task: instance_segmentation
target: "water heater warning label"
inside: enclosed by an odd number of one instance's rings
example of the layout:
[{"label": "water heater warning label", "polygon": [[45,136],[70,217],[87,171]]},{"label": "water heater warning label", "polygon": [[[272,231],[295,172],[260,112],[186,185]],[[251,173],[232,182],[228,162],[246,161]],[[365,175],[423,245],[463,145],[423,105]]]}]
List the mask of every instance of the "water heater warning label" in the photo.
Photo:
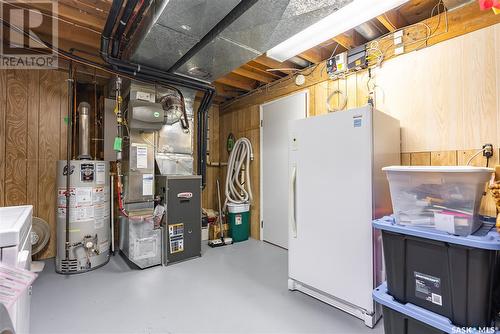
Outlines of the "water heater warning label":
[{"label": "water heater warning label", "polygon": [[76,189],[76,204],[77,206],[81,206],[92,205],[92,192],[93,188],[91,187],[79,187],[77,188]]},{"label": "water heater warning label", "polygon": [[[63,207],[64,209],[66,206],[66,188],[58,188],[57,204],[59,208]],[[76,189],[74,188],[69,188],[70,198],[70,207],[75,207],[76,205]]]},{"label": "water heater warning label", "polygon": [[96,184],[104,184],[105,182],[105,164],[103,163],[96,163]]},{"label": "water heater warning label", "polygon": [[441,278],[439,278],[417,272],[414,272],[415,284],[415,297],[426,300],[432,303],[437,305],[442,306]]},{"label": "water heater warning label", "polygon": [[95,204],[101,204],[105,202],[105,194],[104,187],[95,187],[97,188],[93,188],[92,199],[92,203]]}]

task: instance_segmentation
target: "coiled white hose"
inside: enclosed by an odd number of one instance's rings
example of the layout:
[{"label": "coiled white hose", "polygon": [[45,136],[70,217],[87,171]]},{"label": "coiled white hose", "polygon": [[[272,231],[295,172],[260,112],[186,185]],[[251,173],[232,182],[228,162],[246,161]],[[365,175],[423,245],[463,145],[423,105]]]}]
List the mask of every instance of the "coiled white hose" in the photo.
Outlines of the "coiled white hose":
[{"label": "coiled white hose", "polygon": [[[251,187],[250,168],[250,161],[253,160],[253,149],[250,141],[248,138],[242,137],[236,141],[229,157],[225,188],[225,195],[224,210],[228,203],[242,204],[244,203],[251,202],[253,198]],[[243,184],[240,183],[239,176],[244,165],[245,178]]]}]

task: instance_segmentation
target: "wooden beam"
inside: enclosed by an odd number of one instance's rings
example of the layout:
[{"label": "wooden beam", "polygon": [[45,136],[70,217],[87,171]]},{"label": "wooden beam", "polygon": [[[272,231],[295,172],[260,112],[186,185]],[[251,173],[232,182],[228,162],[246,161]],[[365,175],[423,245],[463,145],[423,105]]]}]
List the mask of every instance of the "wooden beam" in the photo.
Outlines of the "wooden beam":
[{"label": "wooden beam", "polygon": [[104,0],[60,0],[58,1],[64,2],[68,2],[75,1],[84,6],[87,8],[90,7],[94,7],[107,13],[108,13],[111,7],[112,3],[112,1]]},{"label": "wooden beam", "polygon": [[87,1],[77,0],[59,0],[59,4],[64,4],[73,8],[77,8],[81,11],[83,11],[91,15],[93,15],[106,21],[109,8],[95,3],[91,3]]},{"label": "wooden beam", "polygon": [[[100,49],[100,33],[92,30],[76,27],[75,25],[62,21],[58,21],[58,27],[57,36],[59,41],[65,41],[89,48],[94,52]],[[53,32],[51,24],[45,20],[39,27],[32,29],[35,33],[40,35],[40,37],[47,41],[51,41],[51,37]],[[16,26],[19,26],[19,22],[8,22]],[[12,8],[16,8],[19,7],[17,2]],[[5,2],[4,6],[9,6],[9,4]]]},{"label": "wooden beam", "polygon": [[292,68],[301,69],[301,67],[294,63],[289,61],[280,62],[273,59],[269,58],[264,55],[262,55],[254,59],[254,61],[260,64],[268,67],[272,69],[285,68]]},{"label": "wooden beam", "polygon": [[406,26],[408,25],[408,22],[398,10],[391,10],[379,16],[377,16],[377,20],[386,28],[391,32]]},{"label": "wooden beam", "polygon": [[316,46],[298,55],[300,57],[314,64],[319,63],[324,60],[328,58],[330,54],[323,48],[320,46]]},{"label": "wooden beam", "polygon": [[[430,46],[452,38],[466,34],[498,23],[500,23],[500,15],[496,15],[491,11],[480,11],[476,3],[472,3],[458,9],[448,12],[448,29],[446,29],[444,14],[438,15],[421,22],[431,27],[437,27],[433,37],[429,38],[425,45]],[[263,89],[254,91],[242,98],[226,102],[221,105],[221,111],[225,111],[239,109],[258,104],[301,90],[329,79],[322,66],[317,66],[314,71],[305,77],[306,81],[302,86],[296,86],[293,82],[294,76],[291,76],[274,85],[270,91]],[[405,29],[405,38],[412,40],[420,40],[426,36],[426,29],[424,25],[419,24]],[[377,39],[382,50],[389,48],[386,59],[395,57],[394,53],[390,51],[394,39],[385,37],[385,39]],[[405,52],[409,52],[424,47],[420,41],[416,43],[407,46]],[[438,21],[440,24],[438,28]]]},{"label": "wooden beam", "polygon": [[[58,1],[52,0],[53,3],[57,4],[57,17],[62,20],[70,22],[81,26],[90,28],[100,32],[104,26],[106,20],[95,15],[91,15],[84,11],[64,4],[64,3]],[[15,4],[25,4],[27,8],[39,10],[41,12],[47,15],[52,15],[53,13],[47,11],[47,6],[41,3],[33,2],[22,2],[20,1]]]},{"label": "wooden beam", "polygon": [[240,67],[233,70],[232,73],[233,73],[246,77],[250,79],[256,80],[260,82],[267,83],[271,82],[275,79],[268,75],[264,75],[255,70],[254,70],[250,67],[244,65]]},{"label": "wooden beam", "polygon": [[244,91],[238,90],[228,86],[222,84],[215,81],[214,85],[216,89],[216,94],[223,97],[230,98],[236,97],[244,93]]},{"label": "wooden beam", "polygon": [[249,91],[254,89],[258,86],[254,80],[250,80],[237,74],[230,73],[222,77],[217,79],[215,82],[240,89],[245,91]]},{"label": "wooden beam", "polygon": [[[226,100],[228,100],[223,97],[219,96],[215,96],[212,101],[212,104],[220,104],[226,101]],[[197,93],[195,96],[195,101],[197,102],[201,102],[203,94]]]},{"label": "wooden beam", "polygon": [[367,40],[359,33],[356,30],[352,29],[350,31],[346,32],[335,37],[332,39],[334,40],[341,45],[346,49],[351,49],[355,47],[363,44],[367,42]]},{"label": "wooden beam", "polygon": [[246,64],[245,65],[264,74],[268,74],[278,79],[286,75],[285,73],[278,71],[266,71],[271,68],[256,62],[252,60],[253,61],[250,61]]}]

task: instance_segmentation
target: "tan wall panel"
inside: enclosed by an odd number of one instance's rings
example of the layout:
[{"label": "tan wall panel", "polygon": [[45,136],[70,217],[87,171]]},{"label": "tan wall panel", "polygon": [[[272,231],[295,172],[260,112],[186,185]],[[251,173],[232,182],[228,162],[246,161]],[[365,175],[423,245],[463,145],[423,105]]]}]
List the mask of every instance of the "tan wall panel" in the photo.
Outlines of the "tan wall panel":
[{"label": "tan wall panel", "polygon": [[491,27],[466,35],[461,38],[462,46],[461,68],[465,70],[459,71],[462,75],[461,80],[463,84],[463,93],[462,100],[464,111],[463,127],[459,137],[461,140],[459,147],[461,149],[473,149],[481,146],[486,143],[499,143],[498,136],[498,122],[497,117],[498,113],[497,98],[500,91],[500,83],[496,79],[496,66],[500,66],[500,46],[495,46],[495,41],[493,37],[497,27]]},{"label": "tan wall panel", "polygon": [[251,185],[253,196],[253,200],[251,206],[251,234],[252,238],[259,239],[260,237],[260,130],[259,128],[253,129],[246,132],[245,135],[250,141],[252,145],[254,154],[254,159],[251,163],[250,169],[251,177]]},{"label": "tan wall panel", "polygon": [[51,241],[47,248],[39,254],[37,258],[46,258],[55,256],[55,243],[56,239],[55,230],[55,185],[56,161],[65,156],[66,142],[66,130],[64,121],[61,119],[67,109],[67,94],[66,81],[67,73],[51,70],[32,71],[28,70],[0,70],[0,205],[21,205],[28,204],[33,205],[33,214],[46,220],[51,228]]},{"label": "tan wall panel", "polygon": [[38,175],[39,158],[38,137],[39,115],[40,110],[39,106],[40,100],[40,88],[39,77],[40,71],[29,71],[29,83],[28,90],[30,93],[30,98],[28,102],[28,119],[27,130],[28,134],[27,143],[27,159],[29,168],[26,174],[27,180],[27,203],[33,206],[33,215],[38,216]]},{"label": "tan wall panel", "polygon": [[458,139],[459,131],[458,127],[462,122],[462,87],[460,73],[460,56],[462,45],[459,39],[453,39],[426,49],[404,55],[389,61],[376,71],[376,108],[400,119],[402,130],[402,150],[406,152],[444,150],[455,149],[459,147]]},{"label": "tan wall panel", "polygon": [[457,165],[457,151],[439,151],[437,152],[431,152],[431,165],[434,166],[453,166]]},{"label": "tan wall panel", "polygon": [[416,153],[411,153],[410,161],[412,166],[426,166],[430,165],[431,161],[431,153],[429,152],[418,152]]},{"label": "tan wall panel", "polygon": [[60,140],[59,135],[60,127],[61,99],[67,98],[63,94],[60,83],[66,79],[65,75],[56,71],[48,71],[40,72],[40,91],[44,93],[40,95],[39,136],[39,167],[38,172],[39,176],[38,201],[38,215],[49,223],[51,230],[51,238],[48,247],[40,253],[39,257],[44,258],[55,256],[56,240],[56,219],[55,214],[56,192],[56,164],[60,156]]},{"label": "tan wall panel", "polygon": [[309,116],[314,116],[326,114],[328,112],[326,102],[329,95],[329,85],[328,81],[327,81],[316,84],[309,89],[313,94],[310,93],[309,99],[311,100],[310,107]]},{"label": "tan wall panel", "polygon": [[351,75],[347,77],[346,81],[346,85],[347,103],[346,109],[356,108],[357,106],[358,97],[357,90],[357,75]]},{"label": "tan wall panel", "polygon": [[402,153],[401,156],[401,164],[404,166],[411,166],[411,154],[409,153]]},{"label": "tan wall panel", "polygon": [[7,89],[6,78],[6,71],[0,71],[0,206],[5,206],[5,150],[6,116],[6,93]]},{"label": "tan wall panel", "polygon": [[5,166],[5,193],[6,191],[5,205],[9,206],[16,205],[21,205],[27,203],[27,196],[26,192],[27,182],[26,176],[27,166],[27,139],[28,135],[27,131],[28,115],[28,71],[17,71],[9,70],[6,75],[7,93],[6,119]]},{"label": "tan wall panel", "polygon": [[[471,150],[459,150],[457,153],[458,160],[457,164],[465,166],[473,155],[477,153],[481,149],[473,149]],[[486,167],[486,159],[481,153],[471,160],[469,165],[471,166]],[[491,167],[498,165],[499,159],[498,152],[498,148],[494,150],[494,155],[490,158],[489,165]]]}]

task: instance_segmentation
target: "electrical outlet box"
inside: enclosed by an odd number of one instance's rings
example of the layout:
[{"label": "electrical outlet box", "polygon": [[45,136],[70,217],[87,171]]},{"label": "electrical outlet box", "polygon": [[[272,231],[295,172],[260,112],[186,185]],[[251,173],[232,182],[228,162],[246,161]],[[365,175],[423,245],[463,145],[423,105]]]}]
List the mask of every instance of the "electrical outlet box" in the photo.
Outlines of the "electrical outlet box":
[{"label": "electrical outlet box", "polygon": [[402,45],[397,47],[396,47],[394,51],[395,56],[396,55],[399,55],[404,53],[404,46]]},{"label": "electrical outlet box", "polygon": [[402,44],[403,40],[402,41],[402,37],[396,37],[398,38],[394,38],[394,45],[397,45]]},{"label": "electrical outlet box", "polygon": [[483,156],[489,158],[493,156],[493,145],[491,144],[486,144],[482,146],[483,150]]},{"label": "electrical outlet box", "polygon": [[327,72],[329,76],[334,76],[344,72],[347,70],[347,53],[343,52],[332,57],[327,60]]},{"label": "electrical outlet box", "polygon": [[402,38],[403,36],[403,32],[404,34],[403,30],[399,30],[395,32],[394,33],[393,35],[394,39],[398,38]]},{"label": "electrical outlet box", "polygon": [[368,65],[367,59],[366,56],[366,48],[365,44],[360,46],[356,47],[347,51],[347,66],[349,70],[360,70],[367,67]]}]

